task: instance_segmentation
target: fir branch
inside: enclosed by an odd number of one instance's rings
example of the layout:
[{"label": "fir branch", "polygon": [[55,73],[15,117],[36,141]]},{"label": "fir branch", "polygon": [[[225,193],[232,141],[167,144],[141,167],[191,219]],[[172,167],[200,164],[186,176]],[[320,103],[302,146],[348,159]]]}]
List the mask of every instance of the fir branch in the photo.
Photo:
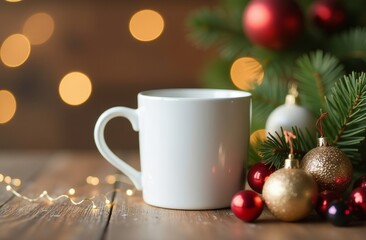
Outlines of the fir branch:
[{"label": "fir branch", "polygon": [[231,15],[223,9],[213,9],[203,8],[205,9],[198,10],[192,13],[187,22],[189,32],[188,37],[196,46],[202,48],[217,47],[220,52],[221,56],[230,59],[243,53],[247,53],[250,49],[250,43],[244,36],[240,21],[236,15]]},{"label": "fir branch", "polygon": [[360,143],[366,138],[366,73],[357,74],[353,72],[353,73],[339,80],[332,89],[330,97],[326,97],[326,110],[328,113],[328,119],[330,120],[324,122],[326,135],[331,139],[333,144],[339,147],[351,160],[355,164],[361,161],[359,151]]},{"label": "fir branch", "polygon": [[253,100],[252,103],[252,118],[256,120],[252,122],[252,130],[260,129],[265,127],[266,120],[271,112],[277,107],[282,104],[284,104],[286,93],[287,95],[287,83],[283,79],[283,75],[278,73],[278,69],[268,68],[268,66],[265,70],[264,79],[262,84],[251,91]]},{"label": "fir branch", "polygon": [[312,111],[314,115],[319,113],[319,109],[324,108],[324,97],[329,94],[330,90],[333,85],[335,80],[339,79],[343,74],[343,68],[340,64],[337,58],[334,57],[329,54],[324,53],[320,50],[304,55],[297,60],[297,67],[295,71],[294,76],[297,81],[300,101],[303,106]]},{"label": "fir branch", "polygon": [[[266,140],[262,145],[259,150],[261,156],[265,159],[268,164],[273,165],[278,169],[283,167],[284,161],[288,156],[290,150],[287,144],[283,135],[276,132],[276,137],[269,133],[269,134]],[[315,143],[312,138],[310,133],[307,129],[305,135],[302,130],[296,127],[293,127],[292,130],[296,137],[293,141],[294,147],[294,154],[296,158],[300,159],[311,149],[315,147]]]},{"label": "fir branch", "polygon": [[344,32],[333,37],[330,42],[328,50],[332,52],[341,60],[346,61],[352,59],[359,59],[366,60],[366,27],[358,27],[345,32]]}]

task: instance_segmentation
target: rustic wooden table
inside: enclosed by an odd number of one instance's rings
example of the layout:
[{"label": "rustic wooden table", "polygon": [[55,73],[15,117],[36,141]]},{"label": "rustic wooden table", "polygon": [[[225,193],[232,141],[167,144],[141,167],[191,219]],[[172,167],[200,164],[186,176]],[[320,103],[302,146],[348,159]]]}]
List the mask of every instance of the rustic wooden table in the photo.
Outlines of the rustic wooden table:
[{"label": "rustic wooden table", "polygon": [[[365,239],[366,231],[366,222],[357,222],[348,227],[335,227],[328,223],[322,221],[315,215],[301,222],[295,223],[284,223],[273,218],[268,212],[264,212],[255,223],[245,223],[239,220],[227,209],[208,211],[183,211],[163,209],[150,206],[144,203],[139,192],[135,192],[132,196],[128,196],[125,190],[133,186],[119,182],[108,184],[103,181],[106,176],[118,173],[96,152],[61,152],[53,153],[35,152],[21,153],[1,152],[0,157],[0,210],[0,239],[171,239],[282,239]],[[44,198],[35,202],[31,202],[15,195],[7,189],[5,181],[10,182],[9,178],[3,180],[1,176],[21,179],[21,185],[15,188],[23,197],[36,198],[46,190],[52,198],[67,193],[70,188],[75,188],[74,200],[77,201],[94,196],[95,209],[90,201],[86,201],[79,205],[73,205],[67,197],[51,202]],[[98,177],[100,181],[96,186],[85,183],[88,176]],[[129,158],[134,158],[138,162],[137,154],[129,153]],[[113,204],[107,206],[104,194]]]}]

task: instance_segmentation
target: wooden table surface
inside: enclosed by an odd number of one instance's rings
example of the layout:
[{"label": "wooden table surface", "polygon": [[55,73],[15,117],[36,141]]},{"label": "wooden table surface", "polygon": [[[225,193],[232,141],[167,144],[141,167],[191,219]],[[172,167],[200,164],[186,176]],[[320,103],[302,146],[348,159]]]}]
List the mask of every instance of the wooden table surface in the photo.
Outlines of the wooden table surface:
[{"label": "wooden table surface", "polygon": [[[133,187],[129,184],[118,182],[114,184],[107,184],[104,180],[106,176],[118,173],[115,169],[106,162],[98,153],[94,152],[26,152],[22,153],[8,152],[0,152],[0,175],[21,179],[21,185],[15,188],[23,197],[36,198],[45,191],[53,198],[67,193],[70,188],[75,188],[74,201],[94,196],[95,209],[90,201],[86,201],[79,205],[73,205],[67,197],[51,202],[45,199],[34,202],[30,202],[7,191],[5,180],[0,183],[0,239],[129,239],[256,239],[269,239],[273,240],[296,239],[347,239],[366,239],[366,222],[356,222],[347,227],[335,227],[329,223],[321,221],[315,214],[302,222],[294,223],[287,223],[274,219],[266,210],[255,223],[245,223],[236,218],[229,209],[206,211],[183,211],[163,209],[150,206],[143,202],[140,192],[136,192],[131,196],[126,195],[126,190]],[[100,181],[98,185],[94,186],[85,182],[88,176],[98,177]],[[134,152],[123,155],[137,163],[139,158]],[[103,193],[113,204],[107,205]]]}]

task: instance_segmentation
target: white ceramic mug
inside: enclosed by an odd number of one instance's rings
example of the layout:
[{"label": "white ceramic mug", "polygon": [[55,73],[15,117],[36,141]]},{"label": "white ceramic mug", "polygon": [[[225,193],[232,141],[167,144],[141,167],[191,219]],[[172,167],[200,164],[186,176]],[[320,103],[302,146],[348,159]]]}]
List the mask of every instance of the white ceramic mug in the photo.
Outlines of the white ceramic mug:
[{"label": "white ceramic mug", "polygon": [[[114,107],[104,112],[99,118],[95,126],[94,135],[96,146],[105,159],[129,177],[137,189],[143,191],[143,199],[148,204],[164,208],[197,210],[198,209],[214,209],[228,207],[234,194],[242,189],[244,181],[244,168],[248,153],[248,147],[251,110],[251,94],[247,92],[232,90],[198,89],[163,89],[142,92],[138,94],[138,108]],[[104,131],[106,124],[115,117],[125,117],[130,121],[134,130],[139,132],[139,141],[141,168],[141,172],[133,168],[117,156],[110,150],[105,142]]]}]

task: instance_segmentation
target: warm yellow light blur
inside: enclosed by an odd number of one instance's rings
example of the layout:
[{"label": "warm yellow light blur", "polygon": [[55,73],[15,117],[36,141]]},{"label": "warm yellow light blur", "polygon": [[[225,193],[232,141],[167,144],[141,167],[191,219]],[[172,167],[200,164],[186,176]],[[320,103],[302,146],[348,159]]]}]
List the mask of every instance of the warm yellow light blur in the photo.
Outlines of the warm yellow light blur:
[{"label": "warm yellow light blur", "polygon": [[4,177],[1,173],[0,176],[0,184],[4,179]]},{"label": "warm yellow light blur", "polygon": [[23,0],[5,0],[8,2],[14,3],[21,2]]},{"label": "warm yellow light blur", "polygon": [[92,84],[88,76],[80,72],[72,72],[64,76],[60,83],[59,88],[59,92],[60,96],[64,102],[70,105],[79,105],[87,101],[91,94],[92,90]]},{"label": "warm yellow light blur", "polygon": [[73,195],[77,192],[76,191],[74,188],[70,188],[68,191],[68,194],[72,196]]},{"label": "warm yellow light blur", "polygon": [[113,175],[109,175],[105,177],[105,181],[109,184],[114,184],[116,181],[116,177]]},{"label": "warm yellow light blur", "polygon": [[263,80],[264,74],[263,68],[261,64],[256,60],[252,58],[248,57],[244,57],[238,59],[232,64],[230,73],[232,82],[233,82],[235,86],[242,90],[251,90],[255,88],[261,84]]},{"label": "warm yellow light blur", "polygon": [[14,34],[6,38],[1,47],[1,51],[0,53],[1,59],[4,64],[9,67],[17,67],[23,64],[28,58],[30,54],[31,48],[30,43],[27,37],[21,34]]},{"label": "warm yellow light blur", "polygon": [[264,129],[260,129],[255,131],[250,135],[250,144],[257,153],[258,153],[258,147],[262,145],[262,144],[266,139],[266,130]]},{"label": "warm yellow light blur", "polygon": [[37,13],[29,17],[26,21],[23,27],[23,34],[29,38],[30,42],[30,43],[34,45],[38,45],[43,43],[47,41],[52,35],[54,31],[54,20],[49,14],[40,12],[42,13]]},{"label": "warm yellow light blur", "polygon": [[10,176],[6,176],[4,179],[4,182],[8,184],[12,184],[11,183],[12,180]]},{"label": "warm yellow light blur", "polygon": [[6,123],[12,119],[15,114],[16,110],[16,100],[13,94],[10,92],[6,90],[0,90],[0,124],[2,124]]},{"label": "warm yellow light blur", "polygon": [[12,183],[14,186],[19,187],[21,184],[21,180],[19,179],[12,179]]},{"label": "warm yellow light blur", "polygon": [[128,196],[132,196],[134,193],[134,191],[130,189],[127,189],[126,192],[127,197]]},{"label": "warm yellow light blur", "polygon": [[162,33],[164,29],[164,20],[162,16],[157,12],[152,10],[146,9],[135,13],[131,18],[130,20],[129,27],[130,32],[135,39],[142,41],[150,41],[154,40],[159,37]]}]

